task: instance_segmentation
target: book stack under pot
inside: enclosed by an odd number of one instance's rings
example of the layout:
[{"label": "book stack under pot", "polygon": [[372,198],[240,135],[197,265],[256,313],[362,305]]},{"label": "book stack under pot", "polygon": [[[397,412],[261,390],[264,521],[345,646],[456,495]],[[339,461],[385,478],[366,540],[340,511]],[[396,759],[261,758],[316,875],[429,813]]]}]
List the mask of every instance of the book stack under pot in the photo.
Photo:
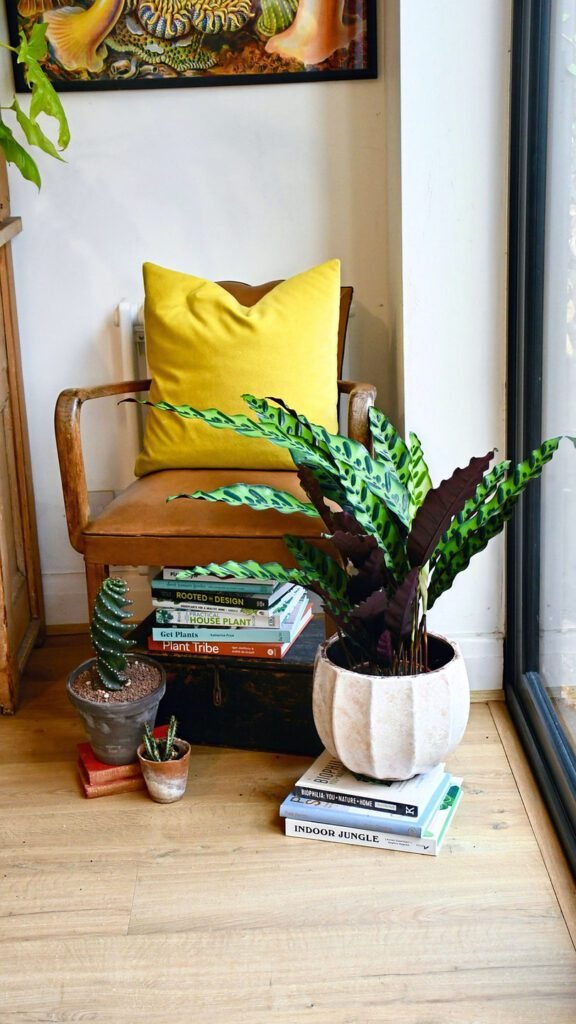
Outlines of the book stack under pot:
[{"label": "book stack under pot", "polygon": [[227,581],[211,576],[186,576],[186,568],[164,567],[151,581],[152,603],[154,610],[152,627],[147,642],[149,651],[157,654],[194,655],[279,659],[288,651],[312,617],[312,606],[306,591],[289,583],[278,583],[254,579]]},{"label": "book stack under pot", "polygon": [[325,750],[298,780],[280,807],[280,815],[284,819],[286,836],[431,855],[439,853],[462,796],[462,779],[453,777],[442,765],[406,781],[382,782],[356,776]]}]

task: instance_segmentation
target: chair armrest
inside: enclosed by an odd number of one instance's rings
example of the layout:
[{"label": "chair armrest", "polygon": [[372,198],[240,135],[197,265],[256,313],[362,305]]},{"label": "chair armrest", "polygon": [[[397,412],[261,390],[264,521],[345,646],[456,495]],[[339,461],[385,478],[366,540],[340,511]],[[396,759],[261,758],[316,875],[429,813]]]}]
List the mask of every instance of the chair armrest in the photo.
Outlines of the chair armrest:
[{"label": "chair armrest", "polygon": [[94,399],[144,391],[150,388],[150,380],[127,381],[85,388],[65,389],[58,397],[55,410],[55,431],[69,537],[72,545],[77,551],[82,551],[82,533],[90,518],[90,511],[80,427],[81,408],[84,402]]},{"label": "chair armrest", "polygon": [[374,405],[376,397],[376,389],[374,385],[367,383],[339,380],[338,385],[339,394],[348,394],[348,433],[349,437],[365,445],[369,451],[371,447],[370,432],[368,417],[368,409]]}]

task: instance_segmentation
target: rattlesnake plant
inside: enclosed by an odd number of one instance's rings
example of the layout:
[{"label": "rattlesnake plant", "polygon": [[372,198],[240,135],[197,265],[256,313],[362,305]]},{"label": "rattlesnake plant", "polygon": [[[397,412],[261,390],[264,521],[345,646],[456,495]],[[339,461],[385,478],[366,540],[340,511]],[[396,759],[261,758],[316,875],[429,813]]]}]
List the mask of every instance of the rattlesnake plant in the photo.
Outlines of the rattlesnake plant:
[{"label": "rattlesnake plant", "polygon": [[426,612],[453,583],[455,578],[505,525],[526,486],[537,477],[556,451],[562,437],[549,438],[514,468],[507,459],[490,469],[494,451],[473,459],[434,488],[419,439],[412,433],[406,442],[383,413],[374,407],[369,413],[374,455],[359,443],[339,434],[331,434],[286,406],[281,399],[260,399],[244,394],[244,399],[258,419],[160,402],[154,407],[243,435],[264,438],[291,452],[307,502],[270,487],[239,483],[208,492],[198,491],[168,499],[184,497],[308,515],[322,520],[331,551],[289,534],[283,539],[298,568],[287,568],[277,563],[260,564],[254,561],[214,563],[189,570],[189,575],[210,574],[225,578],[259,578],[294,582],[320,595],[326,610],[335,622],[350,665],[368,661],[370,671],[393,675],[427,670]]}]

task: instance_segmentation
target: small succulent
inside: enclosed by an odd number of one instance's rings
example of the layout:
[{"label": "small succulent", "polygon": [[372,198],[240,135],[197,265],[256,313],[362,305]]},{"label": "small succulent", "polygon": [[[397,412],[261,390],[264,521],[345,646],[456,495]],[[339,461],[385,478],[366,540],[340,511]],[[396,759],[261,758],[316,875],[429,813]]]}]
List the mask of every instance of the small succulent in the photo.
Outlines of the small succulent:
[{"label": "small succulent", "polygon": [[126,672],[127,660],[126,655],[129,648],[135,646],[136,641],[128,638],[128,626],[125,621],[132,618],[132,612],[128,609],[133,602],[125,598],[128,587],[125,581],[117,577],[111,577],[104,580],[96,598],[90,629],[90,638],[96,654],[96,670],[101,685],[105,690],[114,691],[119,690],[126,686],[128,679]]},{"label": "small succulent", "polygon": [[169,723],[167,735],[165,739],[158,739],[154,737],[149,725],[146,723],[143,741],[145,748],[145,755],[148,760],[159,762],[163,762],[171,760],[178,756],[177,752],[174,748],[174,741],[178,724],[175,716],[172,716]]}]

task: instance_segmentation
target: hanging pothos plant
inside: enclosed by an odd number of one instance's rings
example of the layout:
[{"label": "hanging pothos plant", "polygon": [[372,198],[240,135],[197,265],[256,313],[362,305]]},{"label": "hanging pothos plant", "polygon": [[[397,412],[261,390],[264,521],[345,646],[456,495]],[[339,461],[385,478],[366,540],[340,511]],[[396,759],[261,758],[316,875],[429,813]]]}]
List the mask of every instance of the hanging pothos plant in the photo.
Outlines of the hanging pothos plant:
[{"label": "hanging pothos plant", "polygon": [[[5,117],[10,112],[14,116],[29,146],[38,148],[54,158],[61,160],[60,152],[67,148],[70,138],[70,134],[66,116],[61,101],[42,68],[41,63],[47,54],[46,32],[48,25],[39,23],[33,26],[29,39],[20,31],[20,42],[17,48],[2,42],[0,46],[15,54],[17,62],[23,65],[25,79],[32,92],[28,114],[23,110],[15,95],[11,105],[0,107],[0,146],[7,161],[16,165],[23,177],[41,187],[40,173],[35,161],[23,144],[19,143]],[[58,135],[56,144],[47,136],[38,121],[38,117],[43,114],[55,119],[58,126]]]}]

